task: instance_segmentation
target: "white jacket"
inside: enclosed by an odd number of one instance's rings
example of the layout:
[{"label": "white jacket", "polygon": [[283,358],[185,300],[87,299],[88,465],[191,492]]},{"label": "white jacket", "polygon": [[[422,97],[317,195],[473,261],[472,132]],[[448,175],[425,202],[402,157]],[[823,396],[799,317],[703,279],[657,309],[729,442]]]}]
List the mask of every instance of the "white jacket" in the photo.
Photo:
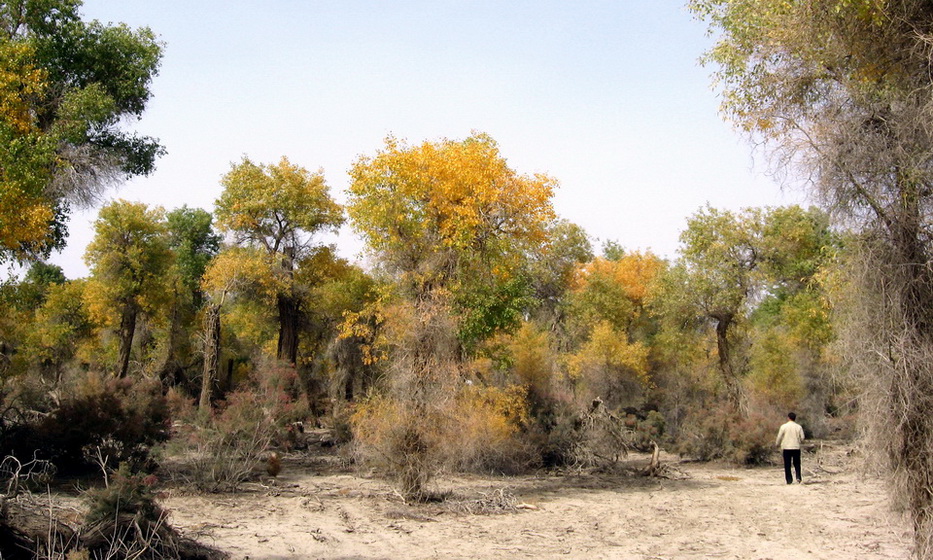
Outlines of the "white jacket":
[{"label": "white jacket", "polygon": [[782,425],[779,430],[776,441],[776,445],[780,445],[781,449],[800,449],[802,443],[805,439],[803,428],[795,422],[790,420]]}]

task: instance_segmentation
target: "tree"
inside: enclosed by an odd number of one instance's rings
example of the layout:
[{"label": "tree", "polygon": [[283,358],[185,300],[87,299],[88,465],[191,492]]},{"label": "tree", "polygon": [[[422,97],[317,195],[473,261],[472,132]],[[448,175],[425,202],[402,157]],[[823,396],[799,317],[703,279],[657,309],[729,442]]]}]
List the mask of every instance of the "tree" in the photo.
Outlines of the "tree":
[{"label": "tree", "polygon": [[221,312],[229,297],[244,293],[261,300],[273,299],[280,289],[269,274],[270,264],[270,256],[261,250],[254,248],[231,247],[221,252],[209,263],[201,282],[201,288],[207,295],[207,301],[203,311],[203,370],[199,406],[202,411],[208,410],[218,376],[221,351]]},{"label": "tree", "polygon": [[933,6],[922,0],[824,0],[796,3],[773,0],[693,0],[690,6],[709,21],[720,39],[708,56],[721,66],[717,76],[724,90],[726,115],[773,148],[783,168],[801,171],[831,210],[859,233],[859,242],[852,245],[850,285],[843,293],[850,307],[847,319],[853,366],[868,384],[864,404],[871,404],[870,420],[879,430],[879,447],[885,450],[901,499],[913,515],[916,555],[925,559],[933,554],[933,419],[933,359],[933,272],[928,265],[933,247],[928,233],[933,202],[933,131],[930,127],[933,62],[928,55],[933,29]]},{"label": "tree", "polygon": [[475,134],[461,141],[445,140],[410,146],[389,137],[383,150],[372,157],[361,157],[351,168],[348,209],[352,223],[385,268],[397,276],[407,296],[426,301],[444,293],[455,302],[454,312],[461,316],[465,341],[486,336],[500,327],[517,328],[521,318],[513,299],[530,295],[530,287],[521,276],[528,249],[543,243],[554,215],[550,200],[557,182],[545,175],[521,176],[508,167],[494,140],[487,135]]},{"label": "tree", "polygon": [[[391,346],[387,378],[388,396],[353,427],[361,441],[386,438],[379,452],[395,464],[402,491],[411,497],[424,498],[424,485],[440,461],[439,442],[450,435],[450,407],[458,393],[464,349],[495,332],[519,327],[523,300],[531,291],[523,272],[529,249],[542,243],[554,215],[550,200],[556,183],[545,175],[521,176],[508,167],[495,142],[487,135],[475,134],[462,141],[444,140],[409,146],[389,137],[383,150],[372,157],[361,157],[351,168],[348,209],[353,226],[361,234],[381,266],[396,280],[396,299],[376,310]],[[381,435],[377,426],[388,424],[393,428]]]},{"label": "tree", "polygon": [[535,306],[533,317],[551,331],[563,330],[567,309],[567,295],[579,267],[585,263],[592,261],[594,256],[589,238],[582,227],[564,220],[559,220],[549,226],[545,243],[541,245],[539,250],[532,250],[530,255],[529,272],[532,283]]},{"label": "tree", "polygon": [[696,317],[711,322],[714,328],[719,368],[728,399],[734,409],[739,410],[743,405],[740,366],[734,353],[736,327],[743,317],[744,306],[754,287],[754,274],[760,263],[760,248],[759,237],[761,212],[752,208],[740,215],[705,207],[689,219],[687,228],[681,234],[681,259],[666,278],[665,294],[661,299],[671,312],[682,317]]},{"label": "tree", "polygon": [[124,25],[108,25],[80,20],[80,0],[15,0],[0,3],[0,140],[0,259],[25,259],[43,255],[64,244],[66,215],[71,204],[91,202],[101,188],[122,178],[151,172],[156,158],[164,151],[156,140],[126,132],[121,126],[127,119],[140,117],[150,96],[149,86],[159,67],[162,46],[148,28],[133,30]]},{"label": "tree", "polygon": [[203,296],[201,289],[201,280],[208,264],[220,249],[221,236],[214,232],[212,225],[213,216],[203,209],[183,207],[170,211],[166,216],[169,244],[176,256],[175,260],[182,286],[188,290],[193,305],[199,308]]},{"label": "tree", "polygon": [[297,363],[297,357],[302,310],[307,293],[296,279],[296,273],[322,246],[313,243],[314,235],[329,230],[336,230],[343,222],[342,208],[329,196],[328,188],[321,173],[312,173],[291,163],[284,156],[278,164],[258,165],[245,158],[222,178],[224,191],[216,203],[216,216],[219,229],[232,233],[235,243],[241,246],[261,249],[268,257],[269,267],[268,274],[274,277],[280,288],[276,294],[279,328],[277,357],[293,364]]},{"label": "tree", "polygon": [[152,312],[167,299],[167,286],[164,280],[172,261],[165,230],[164,213],[161,208],[150,209],[146,204],[118,200],[102,208],[94,225],[95,237],[86,249],[85,260],[91,270],[92,290],[98,313],[111,321],[114,309],[119,316],[118,336],[119,340],[118,377],[124,377],[127,373],[138,316],[143,312]]},{"label": "tree", "polygon": [[31,361],[60,375],[61,366],[75,357],[81,344],[92,337],[95,327],[84,300],[87,280],[74,280],[51,286],[43,303],[35,311],[35,316],[28,326],[26,353]]},{"label": "tree", "polygon": [[737,213],[709,208],[702,209],[689,219],[687,228],[681,234],[681,257],[662,282],[662,295],[656,299],[663,312],[681,318],[685,324],[710,323],[715,333],[718,364],[723,384],[734,409],[738,410],[746,404],[742,389],[742,379],[747,372],[748,358],[741,349],[747,348],[750,339],[747,333],[740,338],[738,330],[747,326],[749,317],[758,308],[760,318],[778,315],[783,307],[815,302],[802,295],[808,290],[817,290],[815,277],[828,258],[827,250],[833,242],[826,215],[816,209],[805,210],[795,205],[786,208],[746,209]]},{"label": "tree", "polygon": [[174,255],[174,266],[169,278],[172,283],[172,296],[170,305],[163,363],[160,367],[160,377],[165,381],[169,380],[178,381],[183,377],[185,368],[182,362],[190,350],[189,340],[183,334],[192,330],[195,314],[202,306],[204,298],[201,288],[201,281],[208,264],[219,250],[221,238],[212,228],[212,215],[206,211],[184,206],[166,214],[166,225],[169,247]]},{"label": "tree", "polygon": [[573,314],[572,320],[587,331],[599,321],[606,321],[615,329],[625,334],[628,338],[645,340],[647,336],[649,315],[646,309],[646,301],[656,278],[666,267],[665,262],[650,252],[636,252],[624,253],[619,247],[616,253],[616,260],[597,258],[578,267],[573,281],[571,302]]}]

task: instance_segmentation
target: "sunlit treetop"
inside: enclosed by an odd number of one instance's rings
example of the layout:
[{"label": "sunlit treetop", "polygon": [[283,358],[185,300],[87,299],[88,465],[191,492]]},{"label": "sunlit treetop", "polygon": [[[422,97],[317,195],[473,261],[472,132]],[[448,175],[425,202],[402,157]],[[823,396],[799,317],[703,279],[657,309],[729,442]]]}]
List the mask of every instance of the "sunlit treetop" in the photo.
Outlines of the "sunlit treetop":
[{"label": "sunlit treetop", "polygon": [[509,168],[495,141],[485,134],[475,134],[461,141],[447,139],[411,146],[390,136],[386,141],[385,147],[373,157],[363,156],[352,166],[348,211],[355,228],[364,238],[370,248],[405,267],[435,252],[450,249],[456,252],[488,252],[501,243],[541,243],[545,237],[545,225],[555,218],[551,200],[557,181],[544,175],[523,176]]},{"label": "sunlit treetop", "polygon": [[269,253],[280,253],[286,250],[301,252],[308,248],[313,234],[338,228],[343,222],[342,208],[331,198],[323,176],[320,172],[312,173],[283,157],[277,164],[262,165],[245,158],[231,169],[222,179],[224,190],[216,205],[217,226],[221,231],[232,232],[238,242],[262,248]]},{"label": "sunlit treetop", "polygon": [[595,277],[607,278],[622,288],[626,298],[630,300],[637,305],[642,305],[648,294],[656,277],[665,267],[664,261],[650,252],[643,253],[636,251],[624,255],[616,260],[598,258],[582,266],[578,270],[574,285],[575,290],[586,289],[586,284]]}]

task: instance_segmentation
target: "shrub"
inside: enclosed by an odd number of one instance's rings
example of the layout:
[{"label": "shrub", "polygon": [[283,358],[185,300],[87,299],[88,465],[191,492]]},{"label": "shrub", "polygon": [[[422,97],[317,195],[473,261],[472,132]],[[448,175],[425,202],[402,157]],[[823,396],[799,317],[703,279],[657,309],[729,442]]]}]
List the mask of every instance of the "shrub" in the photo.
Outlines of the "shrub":
[{"label": "shrub", "polygon": [[525,387],[513,386],[505,388],[466,385],[453,402],[451,427],[454,431],[444,435],[440,442],[440,452],[450,466],[458,471],[516,473],[524,470],[535,461],[533,449],[523,441],[521,431],[529,422]]},{"label": "shrub", "polygon": [[239,391],[229,394],[227,400],[202,423],[182,426],[178,441],[191,460],[190,482],[199,490],[212,492],[235,491],[258,471],[265,459],[267,452],[276,432],[274,420],[268,412],[258,394],[250,391]]},{"label": "shrub", "polygon": [[137,469],[149,462],[151,446],[168,439],[170,423],[167,405],[157,381],[135,381],[128,379],[116,379],[93,373],[77,375],[62,391],[63,395],[59,403],[35,422],[19,424],[17,429],[9,432],[3,444],[5,455],[42,458],[52,461],[61,472],[84,471],[102,459],[113,466],[125,461]]},{"label": "shrub", "polygon": [[444,460],[438,444],[445,430],[445,418],[427,411],[418,413],[394,400],[381,396],[372,396],[359,405],[351,418],[354,435],[354,454],[360,463],[367,464],[385,471],[398,485],[400,493],[407,498],[422,500],[428,497],[426,485],[442,468]]},{"label": "shrub", "polygon": [[144,520],[151,523],[160,521],[164,517],[164,512],[157,504],[152,489],[157,480],[154,475],[139,473],[134,473],[124,463],[113,475],[105,487],[86,491],[85,498],[89,508],[85,518],[85,523],[92,524],[107,521],[122,515],[130,514],[140,520]]},{"label": "shrub", "polygon": [[666,421],[663,415],[654,410],[650,410],[643,418],[636,414],[628,414],[626,418],[626,424],[632,428],[631,441],[632,447],[640,451],[649,452],[653,450],[653,443],[660,444],[665,435]]},{"label": "shrub", "polygon": [[777,428],[773,421],[763,415],[754,413],[744,417],[736,413],[724,412],[720,409],[709,411],[701,416],[692,413],[683,426],[681,436],[675,447],[680,454],[690,456],[698,460],[705,461],[716,459],[724,459],[738,464],[755,465],[769,462],[773,451],[774,436]]},{"label": "shrub", "polygon": [[84,497],[88,507],[88,511],[79,530],[80,537],[75,548],[67,551],[67,559],[143,560],[190,559],[209,559],[226,557],[220,553],[181,536],[168,522],[168,514],[157,504],[154,486],[158,480],[152,475],[133,473],[126,465],[122,465],[104,487],[86,492]]}]

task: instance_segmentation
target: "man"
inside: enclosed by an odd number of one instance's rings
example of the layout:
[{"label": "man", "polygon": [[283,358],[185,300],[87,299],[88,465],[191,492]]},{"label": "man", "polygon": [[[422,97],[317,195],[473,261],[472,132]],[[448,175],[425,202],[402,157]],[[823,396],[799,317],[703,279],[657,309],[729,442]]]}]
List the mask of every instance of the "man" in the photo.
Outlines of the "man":
[{"label": "man", "polygon": [[795,422],[797,415],[793,412],[788,413],[788,421],[781,426],[777,436],[776,443],[782,450],[786,483],[791,485],[793,481],[791,470],[791,463],[793,463],[797,482],[801,484],[801,445],[805,438],[803,428]]}]

